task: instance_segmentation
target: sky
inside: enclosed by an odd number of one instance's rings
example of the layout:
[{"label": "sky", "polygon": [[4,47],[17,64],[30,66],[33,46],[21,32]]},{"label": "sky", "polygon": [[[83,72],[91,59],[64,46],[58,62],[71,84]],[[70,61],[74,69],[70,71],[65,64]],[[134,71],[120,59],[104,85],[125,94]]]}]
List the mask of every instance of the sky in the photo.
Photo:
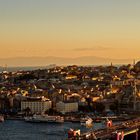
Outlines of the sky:
[{"label": "sky", "polygon": [[94,56],[117,59],[131,59],[140,58],[140,0],[0,0],[0,58],[19,57],[32,57],[36,56],[43,57],[51,56],[64,57],[69,57]]}]

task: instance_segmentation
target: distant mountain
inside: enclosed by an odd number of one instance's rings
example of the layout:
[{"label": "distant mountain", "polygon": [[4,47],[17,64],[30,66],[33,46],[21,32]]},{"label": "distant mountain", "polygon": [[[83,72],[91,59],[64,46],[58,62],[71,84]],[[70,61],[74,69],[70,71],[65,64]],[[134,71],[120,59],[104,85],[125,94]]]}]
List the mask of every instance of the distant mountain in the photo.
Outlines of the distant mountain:
[{"label": "distant mountain", "polygon": [[132,60],[128,59],[114,59],[98,57],[92,56],[88,56],[73,58],[54,57],[50,57],[52,56],[48,57],[26,57],[10,58],[0,59],[0,65],[3,66],[6,64],[8,66],[46,66],[51,64],[62,65],[74,65],[72,64],[77,65],[109,65],[111,62],[115,64],[127,64],[132,62]]}]

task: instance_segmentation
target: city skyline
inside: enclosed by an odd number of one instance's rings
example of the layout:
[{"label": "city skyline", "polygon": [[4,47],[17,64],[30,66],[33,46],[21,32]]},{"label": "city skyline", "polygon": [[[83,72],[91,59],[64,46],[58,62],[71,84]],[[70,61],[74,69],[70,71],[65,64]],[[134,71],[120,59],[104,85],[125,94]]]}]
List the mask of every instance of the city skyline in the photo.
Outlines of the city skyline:
[{"label": "city skyline", "polygon": [[140,8],[140,1],[136,0],[133,1],[129,0],[122,0],[115,1],[109,0],[103,1],[105,0],[87,0],[89,1],[81,0],[58,0],[60,1],[55,0],[51,1],[47,0],[26,0],[22,1],[16,0],[0,0],[0,19],[1,17],[0,26],[1,30],[0,39],[0,59],[4,58],[29,57],[45,57],[52,56],[57,57],[72,58],[92,56],[115,59],[139,59],[140,45],[139,36],[140,38],[140,26],[139,28],[140,20]]}]

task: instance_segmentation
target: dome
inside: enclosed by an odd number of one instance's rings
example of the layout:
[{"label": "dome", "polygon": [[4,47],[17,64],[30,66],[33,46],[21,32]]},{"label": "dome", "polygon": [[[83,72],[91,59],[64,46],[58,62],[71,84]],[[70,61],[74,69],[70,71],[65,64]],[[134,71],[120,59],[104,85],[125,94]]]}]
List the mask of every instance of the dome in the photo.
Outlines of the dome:
[{"label": "dome", "polygon": [[135,66],[135,67],[139,67],[140,69],[140,61],[138,61]]}]

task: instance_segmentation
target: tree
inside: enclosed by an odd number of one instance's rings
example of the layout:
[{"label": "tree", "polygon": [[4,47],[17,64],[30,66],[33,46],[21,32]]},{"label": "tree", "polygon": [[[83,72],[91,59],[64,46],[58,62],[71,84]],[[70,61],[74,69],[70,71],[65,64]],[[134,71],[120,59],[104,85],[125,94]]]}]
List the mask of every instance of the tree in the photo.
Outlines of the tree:
[{"label": "tree", "polygon": [[29,116],[30,112],[31,114],[31,109],[28,107],[24,109],[25,115],[28,116]]},{"label": "tree", "polygon": [[96,103],[96,111],[102,113],[105,109],[105,107],[103,103]]},{"label": "tree", "polygon": [[50,109],[45,111],[45,114],[52,115],[60,115],[62,114],[55,109],[51,108]]},{"label": "tree", "polygon": [[115,102],[114,103],[110,105],[110,110],[114,112],[117,112],[118,110],[118,102],[117,101]]},{"label": "tree", "polygon": [[89,110],[91,111],[92,109],[91,104],[92,106],[92,102],[93,103],[91,98],[85,98],[88,105]]}]

